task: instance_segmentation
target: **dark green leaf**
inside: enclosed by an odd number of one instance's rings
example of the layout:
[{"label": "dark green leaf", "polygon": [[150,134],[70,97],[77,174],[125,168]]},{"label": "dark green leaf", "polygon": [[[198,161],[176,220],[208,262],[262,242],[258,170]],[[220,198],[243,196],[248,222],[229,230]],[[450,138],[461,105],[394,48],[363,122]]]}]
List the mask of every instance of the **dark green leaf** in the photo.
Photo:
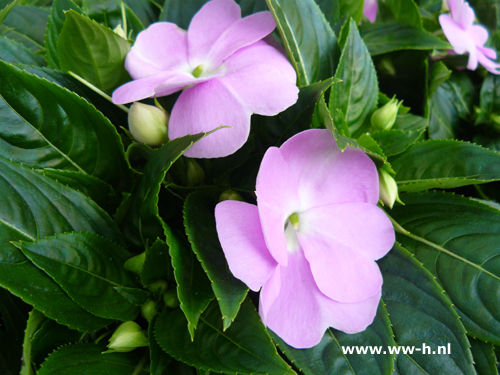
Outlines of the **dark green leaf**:
[{"label": "dark green leaf", "polygon": [[396,23],[374,23],[376,24],[364,25],[360,30],[361,34],[366,45],[372,56],[378,55],[398,50],[421,50],[444,49],[452,49],[451,45],[428,32],[406,24]]},{"label": "dark green leaf", "polygon": [[66,19],[57,44],[60,66],[63,71],[71,71],[104,91],[108,92],[131,79],[124,67],[124,59],[130,48],[130,44],[111,30],[70,9],[66,14]]},{"label": "dark green leaf", "polygon": [[388,158],[396,174],[396,179],[400,191],[417,191],[435,188],[449,188],[500,180],[500,154],[477,145],[453,140],[428,140],[411,145],[404,153]]},{"label": "dark green leaf", "polygon": [[474,89],[470,80],[465,73],[453,73],[449,79],[438,87],[429,101],[430,118],[429,116],[429,136],[434,139],[445,138],[453,138],[460,136],[460,132],[464,128],[462,119],[471,117],[472,106],[475,95]]},{"label": "dark green leaf", "polygon": [[385,4],[386,4],[391,11],[393,15],[396,22],[409,25],[422,30],[422,21],[420,17],[419,11],[417,6],[413,0],[387,0]]},{"label": "dark green leaf", "polygon": [[332,28],[339,22],[340,18],[340,2],[338,1],[324,0],[316,0],[321,10]]},{"label": "dark green leaf", "polygon": [[381,148],[383,152],[387,157],[399,154],[403,152],[420,138],[424,130],[425,129],[417,130],[408,130],[410,131],[393,129],[389,130],[381,131],[371,134],[372,138],[378,143]]},{"label": "dark green leaf", "polygon": [[90,343],[82,343],[63,347],[52,353],[42,365],[37,375],[98,375],[102,374],[111,375],[148,375],[149,371],[141,367],[139,363],[141,361],[142,351],[136,351],[129,353],[114,353],[100,354],[106,350],[106,346]]},{"label": "dark green leaf", "polygon": [[478,374],[483,375],[498,375],[497,362],[497,358],[495,354],[494,345],[480,341],[475,339],[469,338],[470,345],[474,360],[474,366]]},{"label": "dark green leaf", "polygon": [[338,0],[339,6],[340,17],[347,17],[347,19],[351,17],[358,23],[360,22],[362,17],[363,12],[363,8],[364,0]]},{"label": "dark green leaf", "polygon": [[247,294],[248,290],[247,286],[233,276],[229,269],[217,235],[214,211],[220,191],[207,191],[199,190],[189,195],[184,204],[184,223],[189,240],[196,255],[211,282],[212,288],[216,297],[221,310],[224,322],[224,329],[228,328],[237,316],[241,304],[244,300]]},{"label": "dark green leaf", "polygon": [[65,12],[71,9],[81,14],[83,13],[80,7],[71,0],[54,0],[51,8],[51,12],[48,19],[47,27],[47,31],[45,35],[45,41],[44,43],[46,51],[46,57],[48,66],[55,69],[60,69],[57,45],[60,34],[61,34],[65,20]]},{"label": "dark green leaf", "polygon": [[478,118],[476,119],[476,123],[491,123],[495,125],[498,121],[498,117],[496,117],[500,115],[500,80],[497,76],[489,73],[483,82],[480,93],[480,109]]},{"label": "dark green leaf", "polygon": [[429,82],[428,97],[432,97],[437,88],[443,83],[448,80],[452,72],[453,71],[449,70],[443,62],[439,61],[433,65],[431,74]]},{"label": "dark green leaf", "polygon": [[476,16],[481,24],[482,24],[489,28],[493,31],[497,30],[500,26],[500,4],[495,0],[471,0],[467,2],[469,2],[471,7],[473,8]]},{"label": "dark green leaf", "polygon": [[342,55],[334,77],[343,81],[334,85],[331,91],[329,105],[330,111],[335,124],[343,121],[342,117],[344,118],[352,134],[356,137],[364,133],[369,125],[369,117],[376,107],[378,99],[378,88],[377,75],[370,56],[359,34],[355,22],[351,20],[349,28],[349,33],[342,54]]},{"label": "dark green leaf", "polygon": [[123,249],[111,241],[91,233],[77,232],[60,234],[31,242],[13,242],[14,246],[18,247],[29,260],[52,277],[77,304],[94,315],[109,319],[116,319],[125,321],[134,319],[138,313],[138,309],[124,298],[114,287],[131,288],[136,286],[131,274],[122,267],[124,263],[130,255]]},{"label": "dark green leaf", "polygon": [[21,0],[14,0],[0,11],[0,26],[4,21],[5,19],[9,14],[12,10]]},{"label": "dark green leaf", "polygon": [[44,49],[44,37],[49,13],[48,9],[22,5],[18,5],[9,14],[4,21],[3,25],[13,29],[7,32],[6,36],[19,42],[35,51],[42,50]]},{"label": "dark green leaf", "polygon": [[160,279],[163,279],[167,281],[173,281],[173,271],[170,265],[169,248],[165,242],[159,239],[157,239],[149,249],[147,249],[141,275],[141,280],[144,285],[148,285]]},{"label": "dark green leaf", "polygon": [[0,284],[59,323],[81,330],[92,331],[107,325],[111,321],[93,316],[77,305],[52,278],[28,261],[24,255],[9,242],[12,241],[30,241],[61,233],[75,231],[87,231],[105,236],[118,243],[122,243],[123,239],[116,225],[103,210],[82,194],[31,170],[0,158],[0,220],[0,240],[2,244],[0,252]]},{"label": "dark green leaf", "polygon": [[44,66],[45,62],[43,58],[35,53],[30,49],[22,44],[19,43],[14,40],[1,36],[0,39],[0,60],[11,63],[18,63],[36,65],[40,66]]},{"label": "dark green leaf", "polygon": [[316,3],[312,0],[266,0],[274,18],[288,56],[298,75],[298,86],[303,87],[324,79],[330,78],[333,74],[338,54],[336,50],[337,46],[336,38],[330,26]]},{"label": "dark green leaf", "polygon": [[405,130],[409,131],[414,130],[422,130],[428,127],[428,121],[426,118],[408,113],[403,114],[398,114],[396,121],[392,129],[399,130]]},{"label": "dark green leaf", "polygon": [[171,22],[176,24],[182,29],[187,30],[188,27],[191,20],[195,14],[208,0],[169,0],[165,2],[162,12],[160,16],[160,21],[164,21]]},{"label": "dark green leaf", "polygon": [[164,311],[158,319],[155,329],[155,336],[163,350],[176,359],[204,370],[234,374],[250,374],[291,375],[295,373],[279,356],[253,305],[247,298],[242,305],[240,313],[229,329],[224,330],[222,321],[217,303],[213,301],[201,317],[195,337],[193,342],[185,326],[186,324],[185,318],[180,309]]},{"label": "dark green leaf", "polygon": [[156,323],[156,318],[148,325],[148,330],[149,346],[151,362],[150,367],[150,371],[151,375],[162,375],[171,373],[172,374],[179,374],[176,372],[166,372],[165,370],[172,361],[173,359],[166,353],[162,350],[157,341],[154,334],[154,330]]},{"label": "dark green leaf", "polygon": [[496,296],[500,291],[499,243],[500,239],[500,211],[482,203],[455,195],[435,191],[400,195],[406,206],[395,206],[391,213],[402,228],[396,227],[399,233],[398,237],[405,247],[409,250],[437,277],[437,281],[441,284],[452,301],[470,335],[496,344],[500,344],[500,303]]},{"label": "dark green leaf", "polygon": [[177,294],[180,304],[180,308],[184,313],[188,322],[188,328],[192,339],[194,336],[194,332],[198,323],[200,316],[207,307],[214,296],[209,280],[186,239],[179,234],[174,232],[164,223],[164,228],[176,282],[177,282]]},{"label": "dark green leaf", "polygon": [[115,129],[103,115],[87,102],[78,96],[54,84],[4,63],[0,61],[0,121],[10,126],[0,126],[0,156],[37,168],[52,168],[77,171],[97,177],[111,184],[120,184],[123,189],[131,176],[124,156],[123,146]]},{"label": "dark green leaf", "polygon": [[[442,373],[447,374],[475,374],[472,363],[472,356],[470,351],[465,329],[452,307],[452,303],[443,293],[442,289],[427,270],[402,247],[397,243],[389,254],[378,262],[384,279],[382,291],[382,298],[388,310],[396,342],[401,351],[397,357],[397,367],[403,369],[403,373],[421,374],[423,369],[429,375]],[[413,353],[404,354],[402,347],[413,349]],[[445,354],[437,354],[439,349],[443,353],[444,348]],[[423,352],[426,345],[428,352]],[[448,344],[450,349],[448,354]]]},{"label": "dark green leaf", "polygon": [[44,314],[33,308],[31,312],[30,312],[26,327],[23,345],[23,351],[22,364],[20,374],[23,375],[30,375],[34,373],[32,361],[31,356],[31,344],[33,337],[35,333],[47,319]]},{"label": "dark green leaf", "polygon": [[[279,348],[296,367],[305,375],[334,374],[359,375],[371,375],[392,374],[394,363],[394,355],[386,353],[385,348],[395,346],[391,325],[386,308],[381,300],[374,322],[365,331],[355,334],[348,334],[332,329],[328,329],[320,343],[311,349],[296,349],[287,345],[283,340],[272,332],[272,336]],[[352,347],[368,347],[383,348],[385,354],[355,354],[344,354],[343,348]]]}]

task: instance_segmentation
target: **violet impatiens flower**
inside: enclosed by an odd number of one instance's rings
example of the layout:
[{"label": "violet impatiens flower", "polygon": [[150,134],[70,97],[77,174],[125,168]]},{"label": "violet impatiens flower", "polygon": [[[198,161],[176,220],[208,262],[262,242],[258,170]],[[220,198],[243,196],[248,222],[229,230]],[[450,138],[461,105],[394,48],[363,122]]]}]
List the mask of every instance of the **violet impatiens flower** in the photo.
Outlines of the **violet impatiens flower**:
[{"label": "violet impatiens flower", "polygon": [[124,104],[148,98],[165,96],[183,90],[176,102],[170,116],[168,135],[172,139],[191,134],[210,131],[222,125],[228,126],[206,137],[191,147],[184,155],[189,157],[206,158],[222,157],[233,153],[241,147],[248,138],[250,127],[250,118],[253,113],[270,116],[275,115],[297,102],[296,72],[283,53],[263,40],[276,27],[271,12],[259,12],[241,19],[241,8],[232,0],[212,0],[205,4],[193,18],[186,32],[172,23],[166,22],[155,23],[139,34],[131,50],[126,56],[125,67],[133,80],[115,90],[112,97],[115,104]]},{"label": "violet impatiens flower", "polygon": [[469,54],[467,69],[472,70],[476,70],[479,63],[493,74],[500,74],[500,64],[491,60],[496,60],[497,54],[495,50],[484,46],[488,39],[488,31],[482,26],[473,24],[475,17],[474,11],[466,1],[462,0],[446,0],[447,5],[451,12],[451,15],[442,13],[439,17],[439,21],[445,35],[457,54]]},{"label": "violet impatiens flower", "polygon": [[374,23],[376,19],[378,9],[378,5],[377,0],[364,0],[363,13],[364,16],[372,23]]},{"label": "violet impatiens flower", "polygon": [[385,255],[393,246],[395,239],[394,229],[389,219],[377,205],[379,198],[379,186],[377,168],[370,158],[359,150],[348,148],[342,153],[329,130],[313,129],[298,134],[286,141],[280,148],[272,147],[265,154],[261,164],[256,183],[257,206],[240,201],[223,201],[216,206],[215,212],[217,232],[231,272],[254,292],[261,289],[259,312],[264,323],[288,344],[296,348],[309,348],[319,343],[329,326],[350,334],[363,331],[374,319],[381,296],[382,275],[375,261]]}]

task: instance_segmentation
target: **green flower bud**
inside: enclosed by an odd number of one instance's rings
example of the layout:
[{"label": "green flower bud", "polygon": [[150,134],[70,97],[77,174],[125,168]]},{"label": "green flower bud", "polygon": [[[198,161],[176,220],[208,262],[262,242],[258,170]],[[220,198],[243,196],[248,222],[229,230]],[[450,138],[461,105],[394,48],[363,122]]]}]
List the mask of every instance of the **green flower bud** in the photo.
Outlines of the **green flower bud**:
[{"label": "green flower bud", "polygon": [[157,312],[156,302],[152,300],[148,300],[146,303],[141,306],[141,313],[144,318],[149,322],[151,322],[154,317],[157,313],[158,311]]},{"label": "green flower bud", "polygon": [[374,112],[371,117],[371,126],[377,130],[390,130],[395,123],[399,108],[402,103],[393,97],[389,102]]},{"label": "green flower bud", "polygon": [[108,346],[109,350],[106,352],[129,352],[139,347],[148,346],[149,342],[147,337],[145,333],[138,324],[133,321],[129,321],[124,323],[123,323],[118,327],[110,338]]},{"label": "green flower bud", "polygon": [[241,196],[241,195],[236,192],[232,190],[228,189],[221,193],[221,194],[219,197],[219,202],[221,202],[227,200],[231,200],[240,201],[244,202],[244,200]]},{"label": "green flower bud", "polygon": [[118,24],[113,31],[118,35],[124,39],[127,40],[127,35],[125,33],[124,29],[123,29],[121,24]]},{"label": "green flower bud", "polygon": [[146,252],[142,253],[129,259],[124,263],[124,268],[129,271],[133,272],[140,275],[142,273],[142,269],[144,264]]},{"label": "green flower bud", "polygon": [[398,189],[397,184],[393,177],[387,172],[382,168],[378,170],[379,174],[379,193],[380,199],[383,203],[387,205],[392,209],[395,201],[402,203],[399,198],[398,193]]},{"label": "green flower bud", "polygon": [[205,179],[205,175],[204,171],[196,161],[192,159],[186,158],[187,174],[187,180],[188,186],[192,186],[201,185]]},{"label": "green flower bud", "polygon": [[159,147],[168,141],[168,125],[169,115],[164,111],[157,107],[136,102],[132,104],[129,111],[128,118],[129,130],[135,140],[153,147]]},{"label": "green flower bud", "polygon": [[168,283],[164,280],[160,279],[148,285],[147,286],[148,290],[149,290],[154,293],[160,292],[158,293],[163,293],[166,291],[168,287]]},{"label": "green flower bud", "polygon": [[180,302],[177,295],[176,289],[169,289],[163,296],[165,305],[171,308],[175,308],[179,307],[180,303]]}]

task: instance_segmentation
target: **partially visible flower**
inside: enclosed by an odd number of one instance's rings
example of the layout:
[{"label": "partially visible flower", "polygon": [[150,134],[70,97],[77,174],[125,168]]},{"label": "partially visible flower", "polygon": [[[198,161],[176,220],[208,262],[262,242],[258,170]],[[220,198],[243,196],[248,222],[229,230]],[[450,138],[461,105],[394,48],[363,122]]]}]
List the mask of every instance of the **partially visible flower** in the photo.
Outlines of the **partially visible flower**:
[{"label": "partially visible flower", "polygon": [[382,167],[379,171],[379,181],[380,199],[384,204],[388,206],[392,209],[393,206],[396,201],[402,203],[399,198],[397,184],[393,177]]},{"label": "partially visible flower", "polygon": [[153,147],[159,147],[168,141],[168,114],[161,109],[154,106],[142,104],[143,103],[134,103],[130,108],[128,118],[129,130],[135,140]]},{"label": "partially visible flower", "polygon": [[118,327],[110,338],[108,346],[109,349],[108,352],[129,352],[139,347],[149,346],[149,342],[147,337],[145,333],[138,324],[132,321],[128,321],[123,323]]},{"label": "partially visible flower", "polygon": [[488,31],[482,26],[473,24],[475,17],[473,9],[463,0],[447,0],[447,5],[451,12],[451,16],[447,14],[440,14],[439,21],[445,35],[457,54],[469,54],[467,69],[472,70],[477,69],[478,63],[485,67],[488,71],[494,74],[500,74],[500,64],[491,60],[496,60],[498,54],[492,49],[483,46],[488,39]]},{"label": "partially visible flower", "polygon": [[399,101],[394,97],[382,107],[378,109],[372,114],[371,119],[371,124],[375,129],[380,130],[390,130],[394,124],[396,120],[400,105],[402,104],[402,101]]},{"label": "partially visible flower", "polygon": [[221,202],[216,206],[215,213],[218,235],[230,269],[234,276],[246,283],[254,291],[261,289],[259,311],[264,323],[291,346],[298,348],[311,347],[319,343],[328,327],[333,327],[348,333],[362,332],[374,320],[381,294],[382,276],[375,260],[381,258],[392,248],[395,238],[393,226],[383,211],[376,205],[379,199],[379,186],[377,168],[368,156],[359,150],[349,148],[341,152],[329,130],[313,129],[298,134],[287,141],[280,148],[272,147],[265,154],[257,177],[256,192],[258,205],[229,200]]},{"label": "partially visible flower", "polygon": [[169,125],[168,136],[172,139],[195,133],[210,131],[222,125],[230,127],[221,129],[193,145],[184,155],[189,157],[206,158],[227,156],[240,148],[248,138],[250,127],[250,118],[253,113],[270,116],[277,114],[295,103],[298,97],[295,71],[283,53],[262,40],[274,30],[275,23],[270,12],[259,12],[241,19],[241,8],[232,0],[212,0],[205,4],[193,18],[187,32],[168,22],[157,22],[139,34],[135,43],[126,58],[125,67],[134,80],[118,88],[113,94],[113,102],[117,104],[127,103],[155,96],[165,96],[183,90],[172,110]]},{"label": "partially visible flower", "polygon": [[374,23],[376,19],[378,9],[378,5],[377,0],[366,0],[364,1],[363,12],[364,16],[372,23]]}]

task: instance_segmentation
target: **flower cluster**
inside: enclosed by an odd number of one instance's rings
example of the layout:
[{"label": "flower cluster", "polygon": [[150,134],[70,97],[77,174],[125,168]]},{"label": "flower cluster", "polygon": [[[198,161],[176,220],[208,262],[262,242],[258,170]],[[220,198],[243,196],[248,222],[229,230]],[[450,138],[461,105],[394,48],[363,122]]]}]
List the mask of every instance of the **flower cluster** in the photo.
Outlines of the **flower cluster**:
[{"label": "flower cluster", "polygon": [[327,328],[332,327],[350,333],[363,331],[373,321],[381,295],[382,277],[375,260],[384,256],[393,246],[395,239],[393,226],[383,211],[376,205],[379,199],[379,184],[376,166],[367,155],[358,150],[348,148],[342,153],[329,130],[312,129],[298,134],[287,141],[279,148],[273,147],[267,150],[259,170],[256,188],[257,206],[239,201],[223,201],[217,205],[215,212],[218,235],[231,272],[255,291],[261,290],[259,312],[265,324],[291,346],[298,348],[307,348],[318,344]]},{"label": "flower cluster", "polygon": [[129,103],[147,98],[165,96],[183,90],[176,102],[170,116],[168,134],[170,139],[212,130],[222,125],[229,126],[205,138],[189,149],[184,155],[191,157],[210,158],[226,156],[238,150],[248,138],[250,127],[250,118],[253,113],[264,115],[275,115],[295,103],[298,97],[298,89],[296,85],[296,73],[284,54],[264,40],[276,27],[271,12],[260,12],[241,19],[241,8],[232,0],[211,0],[192,19],[187,32],[168,22],[157,22],[139,34],[133,47],[126,57],[125,66],[133,80],[116,89],[113,94],[113,103],[118,104]]}]

